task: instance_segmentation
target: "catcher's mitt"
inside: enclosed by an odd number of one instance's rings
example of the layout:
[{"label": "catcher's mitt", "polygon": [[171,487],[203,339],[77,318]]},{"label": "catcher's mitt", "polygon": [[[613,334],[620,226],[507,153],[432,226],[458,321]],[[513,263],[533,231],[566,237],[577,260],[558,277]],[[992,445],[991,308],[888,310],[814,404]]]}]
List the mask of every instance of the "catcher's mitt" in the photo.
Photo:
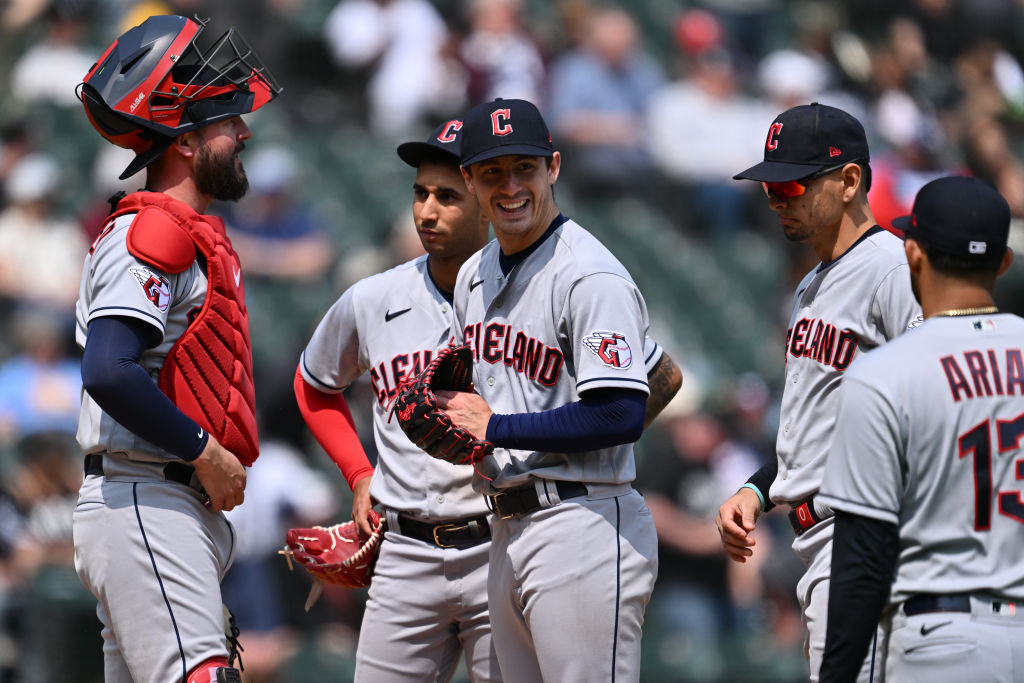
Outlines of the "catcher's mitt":
[{"label": "catcher's mitt", "polygon": [[374,567],[383,537],[385,524],[384,519],[374,510],[370,510],[373,532],[368,537],[361,535],[355,521],[349,521],[328,527],[294,528],[287,531],[285,548],[280,551],[288,560],[290,568],[292,558],[299,562],[316,580],[306,606],[307,610],[316,600],[322,588],[322,583],[329,583],[352,589],[363,588],[370,585]]},{"label": "catcher's mitt", "polygon": [[468,344],[458,347],[450,346],[442,349],[420,375],[400,387],[393,409],[401,428],[414,443],[433,457],[457,464],[475,464],[493,451],[494,447],[490,442],[479,439],[465,429],[453,424],[448,414],[438,408],[434,390],[473,391],[472,372],[472,352]]}]

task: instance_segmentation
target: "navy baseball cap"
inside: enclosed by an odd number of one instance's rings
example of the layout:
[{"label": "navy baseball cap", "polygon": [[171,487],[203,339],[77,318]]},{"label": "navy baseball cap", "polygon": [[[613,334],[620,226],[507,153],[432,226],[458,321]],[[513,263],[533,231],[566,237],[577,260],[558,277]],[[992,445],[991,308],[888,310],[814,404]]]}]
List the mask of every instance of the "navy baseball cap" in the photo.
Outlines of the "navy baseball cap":
[{"label": "navy baseball cap", "polygon": [[982,262],[995,262],[1001,259],[1006,250],[1011,216],[1008,204],[1001,194],[986,182],[973,177],[947,176],[932,181],[923,186],[916,195],[910,215],[897,218],[892,222],[894,226],[904,231],[906,236],[930,248]]},{"label": "navy baseball cap", "polygon": [[459,163],[461,153],[463,121],[458,119],[452,119],[436,127],[425,142],[413,141],[402,143],[397,148],[398,155],[405,163],[417,168],[424,159],[451,157],[451,162]]},{"label": "navy baseball cap", "polygon": [[467,167],[478,162],[501,156],[516,155],[553,157],[554,149],[550,133],[537,107],[527,100],[499,99],[477,105],[467,113],[464,119],[461,165]]},{"label": "navy baseball cap", "polygon": [[856,161],[865,162],[869,161],[869,149],[864,128],[858,120],[843,110],[814,102],[808,105],[800,105],[787,110],[778,115],[769,128],[766,141],[763,161],[734,176],[734,180],[747,179],[765,182],[785,182],[803,179],[821,170]]}]

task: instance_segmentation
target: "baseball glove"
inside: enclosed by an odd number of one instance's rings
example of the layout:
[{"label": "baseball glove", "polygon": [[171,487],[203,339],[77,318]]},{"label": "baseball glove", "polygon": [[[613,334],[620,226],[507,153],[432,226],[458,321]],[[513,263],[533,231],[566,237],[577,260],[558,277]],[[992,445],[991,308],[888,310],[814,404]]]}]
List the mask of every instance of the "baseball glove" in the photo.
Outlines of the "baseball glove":
[{"label": "baseball glove", "polygon": [[490,442],[479,439],[465,429],[453,424],[448,414],[439,409],[434,391],[445,390],[473,392],[472,369],[472,352],[468,344],[458,347],[450,346],[441,350],[422,373],[399,388],[393,410],[401,428],[414,443],[433,457],[457,464],[474,464],[493,452],[494,446]]},{"label": "baseball glove", "polygon": [[364,588],[370,585],[374,567],[383,537],[385,524],[383,519],[376,511],[370,510],[373,532],[368,537],[361,535],[355,521],[349,521],[328,527],[294,528],[287,531],[285,548],[281,552],[287,559],[291,568],[293,557],[316,579],[307,604],[307,610],[317,599],[324,583],[333,584],[352,589]]}]

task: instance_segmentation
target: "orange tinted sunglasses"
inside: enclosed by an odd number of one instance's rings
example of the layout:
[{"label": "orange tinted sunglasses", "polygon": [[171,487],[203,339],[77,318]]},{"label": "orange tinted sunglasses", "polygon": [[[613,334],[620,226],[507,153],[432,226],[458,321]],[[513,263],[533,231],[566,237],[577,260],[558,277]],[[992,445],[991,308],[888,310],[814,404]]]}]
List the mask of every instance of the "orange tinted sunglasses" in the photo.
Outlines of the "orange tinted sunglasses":
[{"label": "orange tinted sunglasses", "polygon": [[804,194],[807,188],[805,183],[807,183],[841,168],[849,163],[855,163],[851,161],[842,163],[819,171],[803,179],[783,182],[761,182],[762,186],[767,197],[771,198],[774,197],[782,200],[795,198]]}]

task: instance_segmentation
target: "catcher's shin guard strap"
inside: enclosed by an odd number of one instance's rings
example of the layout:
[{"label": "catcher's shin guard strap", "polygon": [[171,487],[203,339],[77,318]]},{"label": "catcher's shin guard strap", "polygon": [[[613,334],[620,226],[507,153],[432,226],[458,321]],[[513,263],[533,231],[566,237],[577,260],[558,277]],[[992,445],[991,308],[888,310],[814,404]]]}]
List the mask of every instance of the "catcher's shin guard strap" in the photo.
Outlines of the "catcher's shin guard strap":
[{"label": "catcher's shin guard strap", "polygon": [[242,679],[239,671],[229,665],[227,659],[223,657],[216,657],[206,660],[191,670],[186,677],[186,683],[241,683]]}]

